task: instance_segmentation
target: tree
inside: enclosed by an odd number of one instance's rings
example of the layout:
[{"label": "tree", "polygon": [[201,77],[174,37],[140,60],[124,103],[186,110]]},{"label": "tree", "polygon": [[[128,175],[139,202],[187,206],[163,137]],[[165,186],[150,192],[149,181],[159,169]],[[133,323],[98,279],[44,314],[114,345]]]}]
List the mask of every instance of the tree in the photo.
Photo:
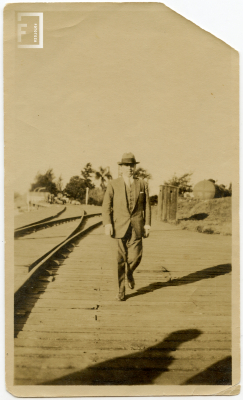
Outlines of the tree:
[{"label": "tree", "polygon": [[134,177],[137,178],[148,179],[146,180],[152,179],[152,175],[145,169],[141,167],[140,167],[136,169],[134,173]]},{"label": "tree", "polygon": [[86,186],[83,179],[79,176],[75,176],[71,177],[65,188],[65,192],[71,197],[75,199],[80,201],[84,200],[86,192]]},{"label": "tree", "polygon": [[229,188],[225,188],[227,187],[223,184],[218,185],[216,182],[217,182],[217,180],[209,179],[209,181],[213,183],[215,187],[215,194],[214,198],[217,198],[228,197],[232,196],[232,185],[230,182]]},{"label": "tree", "polygon": [[150,196],[150,205],[153,206],[158,204],[158,195],[154,195]]},{"label": "tree", "polygon": [[30,191],[34,191],[33,190],[41,187],[52,194],[56,194],[57,193],[57,189],[56,184],[54,181],[55,178],[52,167],[51,169],[50,167],[46,172],[45,174],[41,174],[38,172],[35,178],[35,182],[31,184]]},{"label": "tree", "polygon": [[90,189],[94,188],[95,186],[92,182],[91,178],[95,171],[93,170],[92,165],[91,163],[87,163],[81,172],[81,176],[84,180],[85,185]]},{"label": "tree", "polygon": [[95,172],[95,178],[96,180],[100,180],[100,186],[103,191],[105,191],[107,186],[107,181],[113,178],[110,172],[110,168],[109,167],[103,168],[104,167],[99,167],[99,170]]},{"label": "tree", "polygon": [[192,192],[192,186],[190,183],[192,173],[186,173],[179,177],[175,174],[174,175],[170,180],[164,182],[165,185],[170,185],[174,186],[179,187],[179,195],[183,195],[185,191],[186,192]]}]

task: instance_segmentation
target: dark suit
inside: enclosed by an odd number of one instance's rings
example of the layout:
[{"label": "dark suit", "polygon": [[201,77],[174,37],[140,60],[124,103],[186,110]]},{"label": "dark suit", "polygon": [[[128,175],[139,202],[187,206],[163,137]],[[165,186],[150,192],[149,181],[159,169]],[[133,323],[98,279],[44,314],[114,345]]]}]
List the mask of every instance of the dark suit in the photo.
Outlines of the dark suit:
[{"label": "dark suit", "polygon": [[144,234],[144,225],[151,225],[151,212],[148,189],[147,183],[140,179],[134,179],[134,183],[131,187],[132,193],[132,205],[130,202],[129,204],[128,191],[122,177],[109,182],[104,198],[103,205],[103,225],[112,224],[113,228],[113,238],[118,239],[116,244],[118,275],[119,292],[125,291],[125,264],[127,263],[128,271],[132,272],[136,269],[140,262],[142,257],[142,238]]}]

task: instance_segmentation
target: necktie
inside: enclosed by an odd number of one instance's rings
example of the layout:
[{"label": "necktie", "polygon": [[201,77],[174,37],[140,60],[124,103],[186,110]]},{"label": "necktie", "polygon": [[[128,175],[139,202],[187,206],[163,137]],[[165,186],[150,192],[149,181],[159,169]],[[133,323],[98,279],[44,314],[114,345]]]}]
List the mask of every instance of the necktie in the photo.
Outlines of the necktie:
[{"label": "necktie", "polygon": [[133,192],[132,190],[130,178],[129,179],[129,206],[130,212],[132,212],[133,206]]}]

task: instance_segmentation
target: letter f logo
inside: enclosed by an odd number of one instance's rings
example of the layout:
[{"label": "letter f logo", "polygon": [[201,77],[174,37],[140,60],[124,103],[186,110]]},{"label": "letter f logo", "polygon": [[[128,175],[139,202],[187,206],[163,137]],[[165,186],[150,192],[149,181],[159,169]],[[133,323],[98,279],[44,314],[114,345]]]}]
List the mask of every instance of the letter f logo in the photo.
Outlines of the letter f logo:
[{"label": "letter f logo", "polygon": [[[39,13],[24,12],[20,12],[19,14],[18,12],[17,36],[18,48],[43,48],[43,12]],[[22,19],[22,17],[38,17],[39,21],[38,25],[35,20],[33,23],[33,19],[29,18],[27,19],[27,23],[20,23]],[[27,36],[30,40],[32,36],[33,42],[31,39],[31,43],[27,44],[22,44],[22,37],[23,35],[27,35]],[[37,36],[39,39],[39,44],[36,44],[37,40]],[[37,27],[31,30],[31,26]],[[28,23],[30,26],[29,30],[28,27]],[[28,28],[26,30],[22,29],[24,28]],[[26,39],[25,37],[25,43],[26,41],[27,37]]]},{"label": "letter f logo", "polygon": [[[21,36],[27,33],[25,32],[27,31],[22,31],[22,27],[26,28],[27,26],[27,24],[18,24],[18,32],[17,30],[18,38],[18,43],[21,43]],[[21,15],[18,15],[18,21],[21,21]]]}]

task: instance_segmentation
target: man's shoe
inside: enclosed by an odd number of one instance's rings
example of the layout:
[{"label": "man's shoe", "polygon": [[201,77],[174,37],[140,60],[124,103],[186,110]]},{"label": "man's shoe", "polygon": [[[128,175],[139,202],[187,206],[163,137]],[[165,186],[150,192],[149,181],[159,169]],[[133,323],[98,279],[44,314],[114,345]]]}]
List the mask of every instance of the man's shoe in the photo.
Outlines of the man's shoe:
[{"label": "man's shoe", "polygon": [[127,274],[128,287],[131,289],[134,289],[135,285],[135,282],[132,274]]},{"label": "man's shoe", "polygon": [[125,301],[125,291],[123,292],[120,293],[120,291],[116,297],[117,300],[120,301]]}]

